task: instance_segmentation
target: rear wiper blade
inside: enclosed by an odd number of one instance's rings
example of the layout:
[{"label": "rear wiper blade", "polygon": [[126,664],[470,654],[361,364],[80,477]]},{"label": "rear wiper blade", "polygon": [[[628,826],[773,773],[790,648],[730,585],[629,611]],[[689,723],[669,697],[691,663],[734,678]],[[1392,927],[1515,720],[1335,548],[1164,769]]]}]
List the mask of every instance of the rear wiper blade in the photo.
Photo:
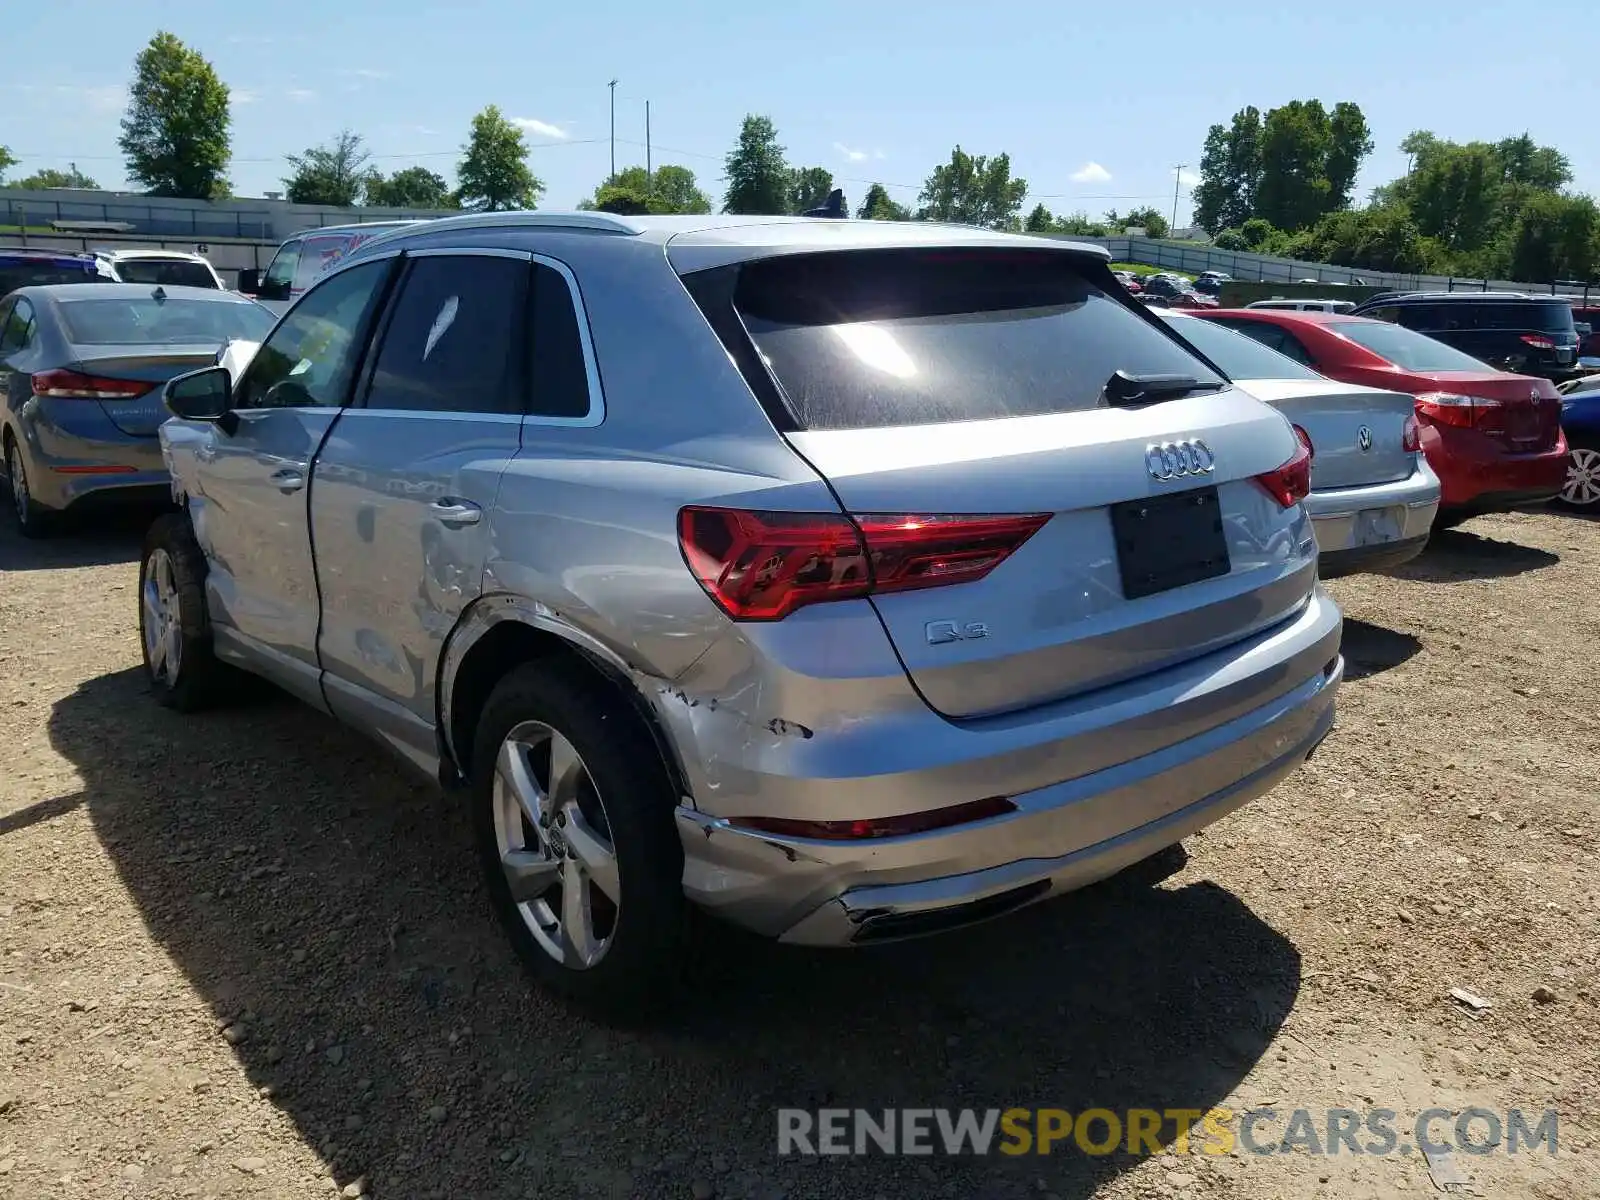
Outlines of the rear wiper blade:
[{"label": "rear wiper blade", "polygon": [[1199,391],[1216,391],[1227,385],[1219,383],[1202,383],[1192,376],[1160,373],[1137,374],[1118,369],[1106,382],[1103,393],[1106,403],[1112,406],[1131,406],[1173,398]]}]

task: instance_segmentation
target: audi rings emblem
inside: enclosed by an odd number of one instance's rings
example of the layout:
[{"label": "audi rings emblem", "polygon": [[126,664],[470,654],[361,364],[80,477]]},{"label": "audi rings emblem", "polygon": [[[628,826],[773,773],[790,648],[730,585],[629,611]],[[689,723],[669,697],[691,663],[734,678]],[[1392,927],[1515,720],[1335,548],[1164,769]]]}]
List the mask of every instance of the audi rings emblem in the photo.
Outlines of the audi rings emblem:
[{"label": "audi rings emblem", "polygon": [[1373,435],[1370,427],[1363,425],[1358,428],[1357,435],[1357,442],[1359,449],[1363,452],[1367,452],[1371,450],[1373,443]]},{"label": "audi rings emblem", "polygon": [[1149,445],[1144,459],[1151,478],[1161,481],[1211,474],[1215,467],[1215,456],[1207,444],[1198,439]]}]

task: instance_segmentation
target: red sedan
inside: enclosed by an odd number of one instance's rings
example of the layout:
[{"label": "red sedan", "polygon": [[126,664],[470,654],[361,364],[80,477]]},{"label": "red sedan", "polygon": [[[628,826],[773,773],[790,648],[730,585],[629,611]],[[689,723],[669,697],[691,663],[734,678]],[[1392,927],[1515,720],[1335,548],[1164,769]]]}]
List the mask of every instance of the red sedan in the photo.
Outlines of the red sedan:
[{"label": "red sedan", "polygon": [[1422,447],[1442,486],[1439,524],[1453,525],[1474,515],[1544,503],[1559,494],[1566,478],[1568,449],[1560,426],[1561,398],[1550,380],[1501,372],[1439,341],[1388,322],[1324,312],[1262,309],[1198,310],[1193,314],[1240,331],[1336,380],[1405,392],[1414,395]]}]

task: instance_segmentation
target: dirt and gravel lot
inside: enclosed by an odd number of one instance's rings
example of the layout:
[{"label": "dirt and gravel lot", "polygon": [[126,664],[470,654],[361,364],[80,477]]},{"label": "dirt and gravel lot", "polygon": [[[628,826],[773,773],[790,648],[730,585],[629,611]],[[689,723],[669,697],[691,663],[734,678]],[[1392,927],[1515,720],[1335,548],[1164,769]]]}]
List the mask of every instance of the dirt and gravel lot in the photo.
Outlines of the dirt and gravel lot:
[{"label": "dirt and gravel lot", "polygon": [[[1559,1110],[1560,1153],[1454,1155],[1468,1194],[1570,1200],[1600,1195],[1600,714],[1594,701],[1600,621],[1600,523],[1540,512],[1478,521],[1441,536],[1404,578],[1338,580],[1350,667],[1336,731],[1313,761],[1272,794],[1192,841],[1188,866],[1156,888],[1120,880],[971,932],[868,952],[821,955],[718,937],[699,966],[699,1003],[671,1031],[628,1034],[597,1028],[531,991],[490,919],[458,805],[406,779],[362,739],[283,699],[196,718],[166,713],[146,697],[134,634],[138,526],[36,546],[0,536],[0,1196],[483,1197],[1384,1197],[1434,1194],[1421,1156],[1174,1154],[1156,1157],[778,1159],[776,1106],[1246,1107],[1388,1106],[1407,1120],[1426,1107]],[[1480,1015],[1449,995],[1455,987],[1493,1001]]]}]

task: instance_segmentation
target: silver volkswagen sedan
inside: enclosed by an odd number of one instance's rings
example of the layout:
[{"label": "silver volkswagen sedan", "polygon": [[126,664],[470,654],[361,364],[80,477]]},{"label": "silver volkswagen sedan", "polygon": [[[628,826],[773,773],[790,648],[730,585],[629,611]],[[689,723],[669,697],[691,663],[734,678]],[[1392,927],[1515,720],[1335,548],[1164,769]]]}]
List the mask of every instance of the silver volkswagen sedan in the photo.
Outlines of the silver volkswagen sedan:
[{"label": "silver volkswagen sedan", "polygon": [[1324,577],[1392,569],[1416,557],[1425,547],[1440,501],[1440,484],[1421,451],[1411,395],[1329,380],[1306,365],[1233,330],[1171,309],[1158,314],[1241,388],[1287,415],[1311,452],[1311,492],[1304,505],[1311,516],[1319,550],[1319,572]]}]

